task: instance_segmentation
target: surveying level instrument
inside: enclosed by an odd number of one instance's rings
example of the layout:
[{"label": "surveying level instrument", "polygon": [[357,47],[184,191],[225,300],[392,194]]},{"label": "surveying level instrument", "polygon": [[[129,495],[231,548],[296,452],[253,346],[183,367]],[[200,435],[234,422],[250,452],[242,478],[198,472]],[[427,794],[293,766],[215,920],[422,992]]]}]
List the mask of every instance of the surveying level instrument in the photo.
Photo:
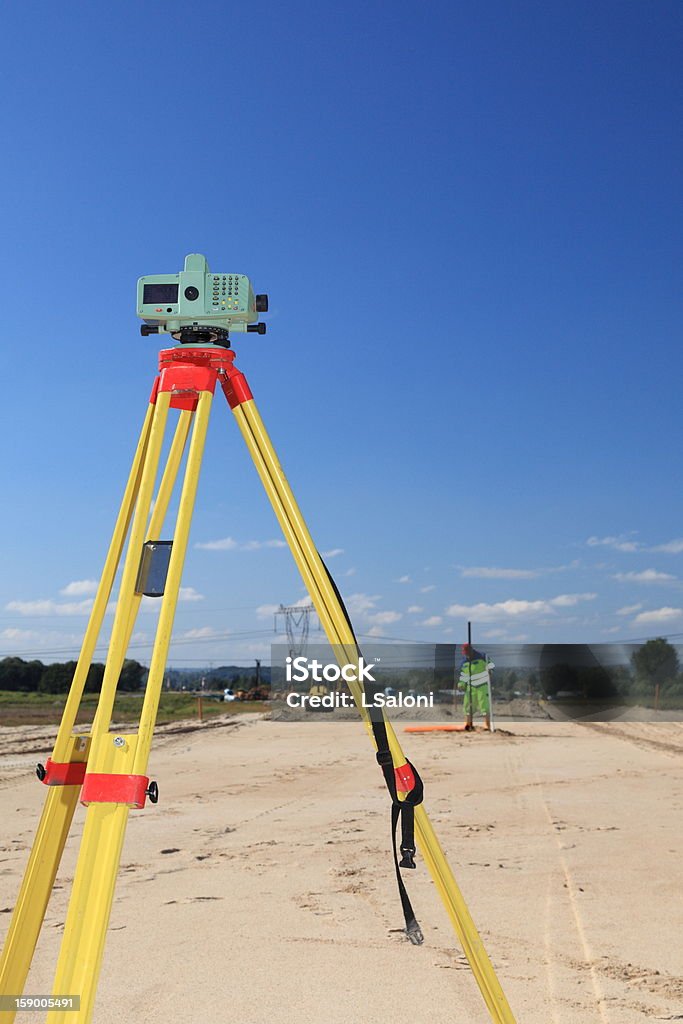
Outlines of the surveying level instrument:
[{"label": "surveying level instrument", "polygon": [[257,322],[259,313],[268,311],[268,296],[264,294],[255,295],[248,277],[241,274],[223,274],[211,273],[206,258],[200,254],[190,254],[185,258],[184,270],[177,274],[144,276],[138,280],[137,299],[137,313],[145,322],[140,329],[143,337],[154,333],[168,333],[183,344],[218,344],[228,346],[229,331],[266,333],[266,324]]},{"label": "surveying level instrument", "polygon": [[[91,1021],[128,814],[158,800],[159,790],[146,773],[175,614],[212,401],[218,384],[227,400],[328,639],[341,664],[358,664],[362,655],[342,599],[313,542],[269,438],[243,373],[235,365],[235,353],[228,348],[228,331],[253,329],[258,312],[267,309],[266,296],[255,296],[244,275],[211,275],[203,255],[191,254],[180,274],[141,278],[138,287],[138,313],[146,322],[142,333],[169,332],[180,344],[160,351],[159,366],[51,757],[37,770],[40,779],[49,789],[0,962],[0,1024],[12,1024],[16,1013],[6,1005],[22,994],[77,803],[87,809],[53,987],[53,996],[78,995],[80,1009],[49,1009],[46,1024],[86,1024]],[[348,684],[374,747],[390,795],[394,863],[408,936],[416,945],[423,940],[401,877],[401,869],[414,868],[415,838],[495,1024],[514,1024],[514,1017],[423,805],[420,776],[404,755],[395,732],[380,708],[364,709],[363,684],[353,677]],[[144,593],[160,596],[161,606],[137,731],[119,735],[110,729],[118,681]],[[76,717],[121,558],[123,566],[100,695],[89,735],[74,734]],[[172,542],[159,540],[186,446],[187,452]],[[157,488],[157,479],[169,410],[178,410],[175,431]],[[401,823],[400,862],[397,851],[396,828]]]}]

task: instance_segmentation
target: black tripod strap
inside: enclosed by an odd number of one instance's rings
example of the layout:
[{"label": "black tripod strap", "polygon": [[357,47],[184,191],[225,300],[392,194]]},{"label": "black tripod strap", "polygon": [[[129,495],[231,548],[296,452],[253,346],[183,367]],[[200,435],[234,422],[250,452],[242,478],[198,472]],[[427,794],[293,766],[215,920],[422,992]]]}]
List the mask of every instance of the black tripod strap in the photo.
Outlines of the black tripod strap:
[{"label": "black tripod strap", "polygon": [[[392,827],[392,844],[396,876],[406,927],[406,932],[412,944],[419,945],[424,941],[424,937],[416,918],[401,875],[397,853],[396,840],[396,828],[399,816],[403,817],[401,806],[392,803],[391,813]],[[416,867],[413,862],[412,867]]]},{"label": "black tripod strap", "polygon": [[[414,786],[403,800],[399,799],[393,762],[384,718],[381,708],[374,706],[373,693],[367,682],[363,681],[365,700],[377,749],[376,759],[382,770],[387,788],[391,797],[391,824],[392,846],[397,883],[406,926],[406,933],[412,944],[419,945],[425,939],[417,921],[401,875],[401,869],[415,869],[414,807],[423,801],[423,782],[411,762],[406,762],[414,776]],[[349,616],[331,573],[323,563],[326,571],[358,651],[358,644]],[[401,822],[400,862],[398,855],[396,833],[399,818]]]},{"label": "black tripod strap", "polygon": [[[417,786],[401,801],[398,796],[390,750],[387,745],[386,751],[377,751],[377,759],[383,772],[386,784],[392,800],[391,813],[391,830],[394,865],[402,908],[408,937],[413,944],[418,945],[423,942],[423,935],[415,916],[401,873],[401,869],[415,869],[414,810],[415,804],[421,802],[423,789],[421,779],[411,764]],[[401,829],[400,862],[398,855],[396,833],[399,820],[401,821]]]}]

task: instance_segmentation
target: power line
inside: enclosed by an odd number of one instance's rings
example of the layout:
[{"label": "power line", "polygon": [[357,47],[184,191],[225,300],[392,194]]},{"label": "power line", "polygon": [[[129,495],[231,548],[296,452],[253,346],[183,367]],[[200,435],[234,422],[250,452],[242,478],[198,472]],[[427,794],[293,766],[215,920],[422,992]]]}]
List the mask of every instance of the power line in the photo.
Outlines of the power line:
[{"label": "power line", "polygon": [[[182,646],[192,644],[206,644],[216,642],[223,642],[238,639],[256,639],[272,635],[272,630],[261,630],[216,634],[210,637],[205,636],[199,637],[180,637],[176,639],[171,639],[170,644],[174,646]],[[70,647],[54,648],[26,649],[7,654],[0,655],[0,657],[14,657],[47,655],[52,656],[62,654],[68,654],[81,649],[75,645]],[[154,641],[139,641],[129,644],[128,650],[135,649],[139,650],[153,647]],[[104,640],[97,644],[95,650],[97,651],[108,650],[110,640]]]},{"label": "power line", "polygon": [[[11,614],[0,615],[0,622],[23,623],[38,620],[56,620],[88,618],[91,613],[91,609],[80,612],[61,615],[54,612],[48,612],[36,614],[24,614],[17,611]],[[205,613],[207,607],[197,600],[194,607],[187,607],[192,602],[181,602],[183,617],[190,615]],[[246,611],[256,612],[254,606],[226,606],[217,608],[211,605],[211,614],[221,614],[225,612]],[[34,603],[29,601],[25,604]],[[201,608],[195,605],[202,605]],[[55,607],[60,607],[57,603]],[[48,601],[52,599],[44,599]]]}]

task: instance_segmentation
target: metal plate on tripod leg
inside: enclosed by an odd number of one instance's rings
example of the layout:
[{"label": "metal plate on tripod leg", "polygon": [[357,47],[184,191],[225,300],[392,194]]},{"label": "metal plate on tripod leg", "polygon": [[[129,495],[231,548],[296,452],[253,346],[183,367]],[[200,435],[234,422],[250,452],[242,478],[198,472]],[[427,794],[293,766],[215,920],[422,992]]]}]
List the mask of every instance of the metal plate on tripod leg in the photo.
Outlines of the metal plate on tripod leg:
[{"label": "metal plate on tripod leg", "polygon": [[147,541],[143,547],[135,589],[135,593],[150,597],[161,597],[164,593],[173,542],[169,541]]}]

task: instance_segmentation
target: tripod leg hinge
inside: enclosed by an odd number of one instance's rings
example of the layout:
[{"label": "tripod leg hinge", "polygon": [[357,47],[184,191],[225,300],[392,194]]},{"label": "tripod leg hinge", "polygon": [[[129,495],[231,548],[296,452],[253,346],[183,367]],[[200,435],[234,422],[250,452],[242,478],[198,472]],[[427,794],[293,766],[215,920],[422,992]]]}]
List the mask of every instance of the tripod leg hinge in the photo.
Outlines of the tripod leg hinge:
[{"label": "tripod leg hinge", "polygon": [[133,808],[143,808],[150,784],[149,778],[145,776],[102,773],[86,773],[81,794],[81,804],[88,805],[94,803],[104,803],[127,804]]},{"label": "tripod leg hinge", "polygon": [[46,786],[60,786],[67,785],[82,786],[87,766],[85,762],[70,762],[64,763],[54,762],[48,757],[45,766],[39,765],[36,771],[39,778]]},{"label": "tripod leg hinge", "polygon": [[240,371],[232,368],[228,372],[228,376],[222,379],[221,385],[230,408],[233,409],[247,401],[254,399],[244,374]]}]

